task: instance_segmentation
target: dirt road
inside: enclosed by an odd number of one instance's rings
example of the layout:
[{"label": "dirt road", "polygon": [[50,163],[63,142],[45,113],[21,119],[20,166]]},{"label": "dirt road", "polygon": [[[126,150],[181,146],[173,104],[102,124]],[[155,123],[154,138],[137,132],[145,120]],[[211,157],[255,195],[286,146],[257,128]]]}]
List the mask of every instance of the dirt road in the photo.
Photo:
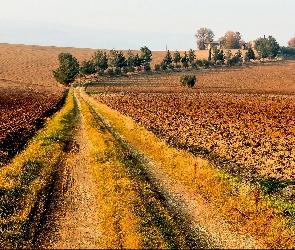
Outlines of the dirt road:
[{"label": "dirt road", "polygon": [[[88,156],[91,149],[91,144],[87,138],[83,116],[80,111],[80,121],[76,128],[77,131],[72,148],[68,154],[63,173],[51,198],[48,212],[44,218],[44,224],[40,230],[40,234],[37,237],[35,246],[45,248],[99,248],[99,240],[102,235],[99,227],[97,209],[95,184],[92,173],[91,165],[88,161]],[[120,143],[122,147],[130,151],[130,153],[142,163],[143,174],[146,175],[154,189],[161,198],[161,202],[175,221],[184,232],[184,238],[187,242],[187,246],[198,248],[259,248],[259,245],[253,239],[237,233],[234,230],[229,224],[215,217],[215,213],[202,198],[193,194],[170,176],[160,167],[155,164],[144,152],[140,152],[130,144],[124,140],[122,136],[116,132],[99,112],[88,102],[91,107],[98,115],[106,127]],[[77,96],[81,93],[76,91]]]}]

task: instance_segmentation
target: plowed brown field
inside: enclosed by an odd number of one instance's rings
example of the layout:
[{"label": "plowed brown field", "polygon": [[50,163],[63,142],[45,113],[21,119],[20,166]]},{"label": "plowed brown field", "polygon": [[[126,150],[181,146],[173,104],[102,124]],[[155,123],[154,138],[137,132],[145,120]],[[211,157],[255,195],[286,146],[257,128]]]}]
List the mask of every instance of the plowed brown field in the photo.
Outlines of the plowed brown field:
[{"label": "plowed brown field", "polygon": [[88,87],[87,91],[98,91],[103,93],[94,95],[98,100],[127,115],[164,137],[169,141],[179,146],[192,148],[197,151],[212,155],[223,161],[228,161],[237,165],[232,170],[248,176],[263,177],[273,177],[290,180],[295,178],[295,98],[294,94],[295,88],[295,64],[290,62],[243,68],[231,71],[197,71],[197,85],[191,89],[178,86],[179,75],[166,76],[139,78],[130,78],[118,80],[103,79],[94,87]]},{"label": "plowed brown field", "polygon": [[7,159],[14,155],[20,150],[27,140],[42,124],[45,118],[51,114],[60,107],[62,100],[64,89],[60,88],[44,87],[37,86],[31,87],[26,84],[21,85],[19,84],[8,84],[5,82],[0,82],[0,158],[0,165],[6,162]]}]

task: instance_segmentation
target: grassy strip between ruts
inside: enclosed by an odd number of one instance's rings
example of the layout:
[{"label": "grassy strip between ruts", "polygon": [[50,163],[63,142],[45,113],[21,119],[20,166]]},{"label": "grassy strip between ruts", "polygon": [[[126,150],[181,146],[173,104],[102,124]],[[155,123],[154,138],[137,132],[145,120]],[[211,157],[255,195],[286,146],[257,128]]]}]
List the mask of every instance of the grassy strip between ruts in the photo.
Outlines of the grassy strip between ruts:
[{"label": "grassy strip between ruts", "polygon": [[66,147],[71,140],[74,126],[77,108],[72,94],[73,90],[71,89],[64,106],[60,111],[55,114],[28,144],[25,150],[15,157],[10,164],[0,169],[0,248],[13,248],[30,247],[47,200],[48,196],[53,185],[56,174],[59,169],[59,166],[65,154]]},{"label": "grassy strip between ruts", "polygon": [[284,200],[275,195],[268,195],[263,193],[260,187],[247,183],[242,180],[222,172],[207,162],[185,151],[172,148],[129,118],[124,116],[84,94],[84,96],[109,122],[114,129],[139,150],[149,155],[157,164],[165,169],[171,176],[179,181],[189,189],[197,194],[201,194],[220,217],[225,219],[238,231],[253,236],[262,246],[270,248],[291,247],[295,247],[295,206],[293,202]]},{"label": "grassy strip between ruts", "polygon": [[91,158],[91,164],[97,185],[98,196],[97,199],[99,206],[100,227],[102,231],[102,238],[98,240],[98,244],[103,248],[129,248],[133,249],[144,248],[189,248],[184,239],[185,233],[180,230],[163,206],[147,180],[141,169],[140,164],[132,155],[129,151],[123,149],[119,143],[107,129],[93,110],[80,98],[82,112],[86,126],[88,137],[92,145]]}]

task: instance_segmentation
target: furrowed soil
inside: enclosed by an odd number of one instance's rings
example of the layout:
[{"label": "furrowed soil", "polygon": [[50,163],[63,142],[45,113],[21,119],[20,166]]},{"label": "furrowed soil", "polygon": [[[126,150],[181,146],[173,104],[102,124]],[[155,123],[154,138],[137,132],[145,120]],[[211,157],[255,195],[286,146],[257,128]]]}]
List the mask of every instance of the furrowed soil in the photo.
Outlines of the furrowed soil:
[{"label": "furrowed soil", "polygon": [[[288,180],[288,185],[292,188],[295,172],[293,170],[295,154],[288,143],[294,141],[294,117],[295,70],[293,61],[266,64],[252,63],[245,66],[229,69],[225,67],[188,71],[197,75],[197,85],[190,89],[179,86],[179,77],[181,73],[162,73],[150,76],[146,75],[121,78],[100,78],[92,79],[95,85],[88,85],[87,89],[97,101],[91,99],[89,109],[93,108],[92,104],[99,101],[132,118],[174,146],[188,149],[188,143],[197,142],[196,146],[222,157],[229,157],[227,160],[240,164],[238,168],[230,169],[229,173],[245,173],[246,177],[256,169],[257,162],[264,159],[257,169],[261,173],[250,178],[274,177],[280,180]],[[235,224],[227,221],[219,214],[222,207],[218,205],[211,206],[210,198],[197,194],[169,173],[161,164],[157,164],[148,153],[142,152],[130,143],[126,143],[122,134],[116,133],[117,129],[108,122],[108,117],[101,116],[100,121],[105,124],[103,130],[113,131],[114,140],[126,151],[128,156],[143,164],[141,169],[143,177],[155,195],[152,199],[157,204],[163,206],[162,211],[168,220],[164,222],[152,214],[140,225],[155,230],[159,235],[139,238],[137,246],[145,246],[166,248],[173,246],[195,248],[274,248],[282,246],[293,247],[291,230],[293,221],[287,222],[286,231],[274,234],[277,239],[260,239],[251,228],[251,223],[261,222],[259,218],[263,219],[262,228],[276,215],[284,221],[293,216],[293,210],[264,209],[264,204],[259,204],[261,196],[249,197],[252,211],[250,215],[233,206],[227,213],[235,214],[239,221]],[[0,44],[0,167],[22,148],[38,127],[35,123],[44,123],[48,117],[49,106],[57,107],[65,91],[53,78],[52,71],[58,67],[58,54],[67,52],[73,54],[80,62],[91,57],[97,49],[82,49]],[[98,212],[102,205],[97,202],[98,193],[93,166],[89,159],[90,152],[93,148],[86,131],[86,123],[80,107],[75,136],[65,159],[60,166],[62,170],[55,184],[54,190],[49,198],[47,212],[43,215],[34,243],[35,248],[107,248],[111,245],[102,245],[104,227]],[[15,150],[13,144],[9,144],[12,154],[1,144],[9,145],[3,140],[10,134],[20,130],[31,131],[26,138],[15,136],[17,145],[20,141],[23,145]],[[251,130],[243,130],[254,115],[247,108],[242,112],[238,109],[252,103],[257,116],[256,123],[250,125]],[[153,52],[153,63],[160,63],[164,57],[165,51]],[[119,248],[124,235],[121,225],[116,225]],[[200,163],[199,167],[216,164],[197,157],[193,160]],[[207,58],[207,51],[196,51],[197,59]],[[261,143],[254,140],[261,137],[253,132],[258,131],[268,138]],[[264,106],[265,113],[272,112],[271,119],[267,115],[261,119],[258,115],[263,115],[259,107]],[[193,106],[203,112],[187,117]],[[119,200],[121,193],[117,184],[112,188]],[[187,106],[191,97],[200,97],[198,106],[194,100]],[[252,158],[247,155],[248,151],[261,153]],[[116,220],[124,221],[121,215],[116,214]],[[228,192],[227,195],[234,199],[236,194]],[[244,137],[240,141],[241,131],[246,131]],[[167,98],[174,101],[168,107],[164,105],[169,103]],[[290,189],[289,200],[295,197]],[[144,232],[142,228],[135,227],[137,232]],[[190,128],[198,130],[196,134],[192,134]],[[286,119],[290,122],[287,126],[283,126]],[[224,134],[217,134],[221,127]],[[279,107],[278,116],[274,107]],[[176,236],[172,240],[170,231]],[[178,111],[171,115],[171,109]],[[225,113],[228,120],[222,120]],[[271,104],[278,99],[275,106]],[[283,165],[278,167],[274,162]],[[202,189],[202,183],[197,187]],[[257,212],[260,205],[262,210]],[[241,117],[240,113],[248,117]]]}]

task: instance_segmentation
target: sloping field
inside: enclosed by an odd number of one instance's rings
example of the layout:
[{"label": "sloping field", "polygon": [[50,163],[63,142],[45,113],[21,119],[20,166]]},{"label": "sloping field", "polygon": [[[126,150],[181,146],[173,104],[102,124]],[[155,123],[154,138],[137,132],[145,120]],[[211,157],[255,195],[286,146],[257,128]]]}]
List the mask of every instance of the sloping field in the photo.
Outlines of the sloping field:
[{"label": "sloping field", "polygon": [[10,158],[19,152],[30,137],[34,134],[36,130],[40,128],[48,116],[52,115],[56,111],[60,108],[63,103],[64,89],[62,88],[44,87],[37,86],[31,87],[27,84],[16,84],[0,81],[0,158],[0,167]]},{"label": "sloping field", "polygon": [[[95,98],[126,115],[130,116],[137,121],[158,134],[174,145],[186,148],[215,157],[220,157],[219,161],[229,161],[239,166],[239,168],[233,167],[231,171],[247,176],[254,175],[258,178],[276,178],[290,180],[295,178],[294,166],[295,162],[294,142],[295,134],[295,115],[294,111],[295,105],[294,93],[295,89],[295,72],[294,63],[284,63],[243,68],[226,71],[219,70],[211,71],[197,71],[197,83],[195,87],[190,89],[179,86],[179,75],[138,77],[119,79],[103,79],[94,86],[89,86],[86,91],[93,92],[98,92],[103,94],[94,94]],[[225,164],[227,168],[231,164]]]},{"label": "sloping field", "polygon": [[[86,59],[89,60],[98,49],[68,48],[41,46],[22,45],[0,44],[0,79],[20,83],[25,83],[43,85],[55,85],[56,83],[55,79],[53,78],[52,71],[58,67],[58,53],[70,53],[74,56],[81,62]],[[165,51],[152,51],[153,57],[152,66],[162,61],[166,53]],[[207,58],[208,51],[196,51],[197,58]],[[132,51],[134,54],[139,53],[140,55],[140,51]],[[127,51],[123,49],[123,53],[127,53]],[[105,52],[106,50],[101,50]]]}]

